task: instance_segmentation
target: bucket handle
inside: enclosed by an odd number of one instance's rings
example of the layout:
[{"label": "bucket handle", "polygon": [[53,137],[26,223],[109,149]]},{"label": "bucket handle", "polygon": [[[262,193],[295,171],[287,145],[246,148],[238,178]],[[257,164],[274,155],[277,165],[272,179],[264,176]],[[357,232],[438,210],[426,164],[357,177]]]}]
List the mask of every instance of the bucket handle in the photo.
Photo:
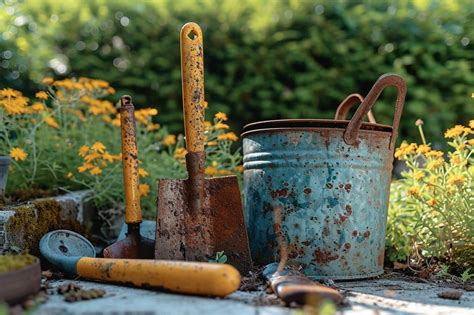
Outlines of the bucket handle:
[{"label": "bucket handle", "polygon": [[[346,120],[348,114],[353,105],[357,102],[361,103],[363,102],[363,98],[360,94],[356,93],[353,93],[346,97],[337,108],[335,115],[335,120]],[[375,124],[376,122],[375,118],[371,110],[369,110],[367,114],[368,121]]]},{"label": "bucket handle", "polygon": [[364,99],[347,126],[343,137],[345,142],[350,145],[354,145],[356,144],[363,117],[369,112],[377,100],[382,91],[389,86],[393,86],[397,88],[397,100],[396,100],[394,117],[392,125],[392,132],[389,149],[393,151],[398,132],[398,128],[404,104],[407,88],[405,80],[401,76],[394,74],[385,74],[380,76]]}]

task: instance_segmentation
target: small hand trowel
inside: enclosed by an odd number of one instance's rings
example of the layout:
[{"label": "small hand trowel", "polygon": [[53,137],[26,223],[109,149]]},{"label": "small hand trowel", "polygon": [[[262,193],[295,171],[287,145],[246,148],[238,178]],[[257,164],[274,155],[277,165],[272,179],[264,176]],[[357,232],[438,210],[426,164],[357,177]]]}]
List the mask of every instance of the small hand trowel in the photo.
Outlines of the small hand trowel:
[{"label": "small hand trowel", "polygon": [[139,190],[139,166],[138,153],[136,137],[136,127],[134,109],[131,96],[126,96],[121,97],[121,110],[120,114],[121,120],[123,177],[124,181],[125,199],[125,221],[127,224],[127,231],[125,239],[121,239],[105,248],[103,252],[104,257],[109,258],[153,258],[154,241],[143,237],[140,233],[140,225],[142,221]]},{"label": "small hand trowel", "polygon": [[241,197],[236,176],[228,176],[216,178],[205,178],[204,174],[205,162],[204,139],[204,75],[202,31],[196,23],[188,23],[181,29],[181,61],[184,119],[187,151],[186,160],[188,179],[184,180],[172,179],[164,179],[159,181],[157,209],[157,228],[155,248],[155,258],[160,259],[207,261],[215,256],[217,252],[223,251],[228,258],[228,262],[243,273],[247,273],[251,268],[251,260],[248,239],[244,222]]}]

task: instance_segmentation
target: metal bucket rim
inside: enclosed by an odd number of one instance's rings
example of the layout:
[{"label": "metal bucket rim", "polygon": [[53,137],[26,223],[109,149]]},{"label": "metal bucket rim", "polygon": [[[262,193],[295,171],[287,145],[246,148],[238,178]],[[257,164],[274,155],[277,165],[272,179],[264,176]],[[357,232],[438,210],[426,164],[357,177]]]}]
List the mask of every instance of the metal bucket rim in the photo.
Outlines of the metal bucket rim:
[{"label": "metal bucket rim", "polygon": [[[306,127],[313,128],[321,128],[321,127],[346,129],[346,128],[350,121],[348,120],[315,119],[281,119],[277,120],[268,120],[255,122],[248,124],[243,127],[243,133],[250,131],[258,129],[281,128]],[[363,122],[361,128],[363,130],[372,130],[388,132],[392,132],[393,129],[392,126],[376,123],[369,123]]]},{"label": "metal bucket rim", "polygon": [[[242,138],[250,134],[258,132],[281,131],[295,131],[299,130],[306,131],[337,130],[345,131],[346,128],[349,122],[348,120],[334,120],[312,119],[283,119],[281,120],[275,120],[261,121],[248,124],[243,127],[243,131],[241,135]],[[387,133],[387,135],[391,135],[392,131],[392,127],[387,125],[368,123],[362,123],[361,132],[376,133]]]}]

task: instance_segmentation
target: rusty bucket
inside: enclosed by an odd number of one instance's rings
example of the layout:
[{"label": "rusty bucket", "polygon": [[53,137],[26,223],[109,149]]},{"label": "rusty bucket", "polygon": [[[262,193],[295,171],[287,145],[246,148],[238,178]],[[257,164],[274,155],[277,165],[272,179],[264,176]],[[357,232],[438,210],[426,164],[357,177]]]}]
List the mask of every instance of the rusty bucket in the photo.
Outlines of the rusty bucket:
[{"label": "rusty bucket", "polygon": [[[264,121],[250,124],[244,127],[243,134],[244,174],[244,206],[252,256],[257,264],[266,264],[279,259],[276,230],[281,231],[285,237],[289,263],[301,265],[306,275],[315,279],[353,279],[374,277],[383,273],[385,234],[394,145],[406,93],[406,83],[399,75],[387,74],[379,78],[361,104],[350,121],[344,119],[348,108],[358,99],[352,95],[341,104],[335,120],[323,120],[311,119]],[[392,126],[374,123],[372,116],[367,124],[363,120],[385,87],[395,86],[398,92]],[[275,209],[280,211],[281,222],[275,222]]]}]

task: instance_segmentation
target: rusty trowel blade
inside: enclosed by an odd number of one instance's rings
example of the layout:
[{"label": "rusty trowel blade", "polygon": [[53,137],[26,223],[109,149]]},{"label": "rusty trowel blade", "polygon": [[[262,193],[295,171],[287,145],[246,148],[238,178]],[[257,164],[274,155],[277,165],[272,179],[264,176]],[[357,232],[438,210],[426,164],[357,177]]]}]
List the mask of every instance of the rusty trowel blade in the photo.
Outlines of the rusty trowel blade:
[{"label": "rusty trowel blade", "polygon": [[155,248],[155,259],[170,259],[196,261],[205,261],[214,257],[217,252],[224,251],[228,258],[228,263],[234,266],[242,273],[247,273],[252,268],[248,239],[244,222],[242,206],[238,184],[235,176],[227,176],[218,178],[206,179],[204,183],[204,201],[199,211],[194,211],[187,201],[189,185],[189,180],[161,180],[159,184],[157,218],[157,230]]},{"label": "rusty trowel blade", "polygon": [[129,231],[126,237],[110,245],[103,250],[103,254],[105,258],[121,258],[134,259],[138,258],[147,259],[153,259],[154,240],[143,237],[139,234],[139,230],[132,232]]}]

